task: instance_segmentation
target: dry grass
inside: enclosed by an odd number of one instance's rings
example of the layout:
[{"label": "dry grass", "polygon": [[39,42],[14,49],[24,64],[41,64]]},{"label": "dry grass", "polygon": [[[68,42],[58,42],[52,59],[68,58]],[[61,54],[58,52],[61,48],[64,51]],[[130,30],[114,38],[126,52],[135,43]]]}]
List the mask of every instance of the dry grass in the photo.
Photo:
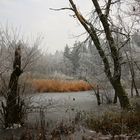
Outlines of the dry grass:
[{"label": "dry grass", "polygon": [[87,118],[86,123],[87,121],[87,126],[91,129],[95,130],[96,132],[100,132],[104,134],[108,134],[115,135],[124,134],[131,135],[140,134],[140,105],[136,104],[138,105],[133,109],[129,111],[115,112],[107,112],[101,116],[91,115]]},{"label": "dry grass", "polygon": [[80,80],[78,81],[74,80],[76,81],[72,80],[74,81],[60,80],[52,80],[38,79],[34,79],[32,82],[34,88],[39,92],[69,92],[80,91],[84,91],[91,90],[92,88],[89,84],[84,81]]}]

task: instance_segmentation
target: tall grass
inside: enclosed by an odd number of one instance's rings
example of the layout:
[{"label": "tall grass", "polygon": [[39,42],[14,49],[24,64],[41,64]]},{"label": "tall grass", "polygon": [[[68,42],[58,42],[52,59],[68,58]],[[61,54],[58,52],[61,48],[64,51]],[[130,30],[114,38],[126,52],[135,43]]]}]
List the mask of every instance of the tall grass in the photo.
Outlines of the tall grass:
[{"label": "tall grass", "polygon": [[81,91],[85,91],[90,90],[92,89],[91,85],[90,85],[84,81],[80,80],[78,81],[74,80],[70,81],[64,80],[54,80],[38,79],[34,79],[32,82],[32,84],[36,91],[41,92],[68,92]]},{"label": "tall grass", "polygon": [[[86,121],[87,125],[87,127],[97,132],[100,132],[106,135],[106,134],[117,135],[124,134],[131,135],[135,135],[140,134],[140,110],[139,108],[137,109],[135,111],[135,109],[128,111],[114,112],[110,112],[110,111],[105,113],[101,116],[96,116],[95,114],[91,114],[87,117]],[[139,107],[140,107],[140,105],[138,106]]]}]

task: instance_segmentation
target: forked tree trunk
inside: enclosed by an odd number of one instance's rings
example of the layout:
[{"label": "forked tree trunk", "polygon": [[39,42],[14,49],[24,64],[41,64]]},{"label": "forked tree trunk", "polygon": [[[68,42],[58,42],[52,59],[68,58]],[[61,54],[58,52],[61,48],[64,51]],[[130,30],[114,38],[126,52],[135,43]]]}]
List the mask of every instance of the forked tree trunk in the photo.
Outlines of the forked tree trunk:
[{"label": "forked tree trunk", "polygon": [[5,127],[7,127],[11,126],[15,123],[21,123],[20,120],[21,122],[22,113],[21,115],[22,102],[21,104],[20,99],[18,95],[18,84],[19,76],[20,76],[22,72],[21,67],[21,50],[20,46],[19,46],[15,48],[15,56],[13,64],[13,73],[12,71],[11,75],[8,88],[8,94],[6,106],[5,123]]},{"label": "forked tree trunk", "polygon": [[73,0],[69,0],[70,4],[71,4],[72,8],[70,8],[75,14],[77,18],[81,24],[83,26],[90,36],[95,45],[96,48],[102,60],[104,65],[104,69],[105,73],[113,87],[119,99],[121,107],[125,109],[129,108],[130,107],[129,100],[125,91],[120,81],[121,77],[121,67],[120,56],[118,48],[117,48],[111,31],[110,26],[108,19],[108,17],[110,9],[111,4],[111,0],[108,1],[107,4],[106,10],[106,14],[103,13],[98,1],[99,0],[92,0],[93,4],[98,15],[101,23],[102,23],[104,32],[109,46],[111,59],[113,60],[113,65],[114,69],[112,73],[111,68],[108,57],[107,57],[103,48],[100,42],[100,38],[97,33],[96,29],[92,23],[85,19],[82,15],[78,10]]},{"label": "forked tree trunk", "polygon": [[116,95],[118,96],[121,107],[125,109],[130,107],[130,105],[128,97],[119,79],[117,82],[116,80],[113,84],[113,86],[115,90]]}]

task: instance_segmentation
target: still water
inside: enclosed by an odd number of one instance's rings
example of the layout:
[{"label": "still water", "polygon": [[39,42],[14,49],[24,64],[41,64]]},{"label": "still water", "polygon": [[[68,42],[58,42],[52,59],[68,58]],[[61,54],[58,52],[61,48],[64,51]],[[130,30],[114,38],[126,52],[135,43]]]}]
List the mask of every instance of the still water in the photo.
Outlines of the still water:
[{"label": "still water", "polygon": [[29,107],[29,112],[30,112],[28,116],[29,118],[27,119],[31,120],[35,120],[34,121],[38,120],[40,116],[39,115],[40,109],[44,110],[45,114],[45,117],[47,120],[58,121],[62,119],[67,119],[73,117],[77,112],[82,111],[88,111],[92,110],[97,107],[96,98],[94,95],[93,91],[87,91],[85,92],[73,92],[67,93],[40,93],[32,95],[28,97],[26,97],[26,101]]},{"label": "still water", "polygon": [[[44,111],[44,115],[46,120],[55,121],[65,120],[67,119],[74,118],[77,113],[82,112],[92,112],[97,114],[95,115],[97,115],[106,110],[108,110],[108,105],[101,105],[100,108],[97,104],[96,98],[93,91],[85,91],[83,92],[75,92],[57,93],[42,93],[34,94],[30,96],[26,97],[26,104],[28,104],[29,110],[28,116],[27,120],[32,120],[32,122],[36,122],[40,117],[40,110],[42,110]],[[103,91],[100,93],[103,94]]]}]

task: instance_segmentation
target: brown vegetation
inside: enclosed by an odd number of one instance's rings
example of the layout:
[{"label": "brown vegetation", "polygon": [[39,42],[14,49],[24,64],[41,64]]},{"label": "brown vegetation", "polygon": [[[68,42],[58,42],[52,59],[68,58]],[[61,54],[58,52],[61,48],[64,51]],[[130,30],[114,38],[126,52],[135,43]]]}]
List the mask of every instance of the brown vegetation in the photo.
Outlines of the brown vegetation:
[{"label": "brown vegetation", "polygon": [[115,112],[107,112],[104,114],[100,116],[92,115],[90,114],[87,120],[86,119],[87,125],[90,129],[97,131],[95,132],[100,132],[106,135],[106,134],[117,135],[124,134],[131,135],[135,135],[140,134],[140,105],[138,104],[136,104],[133,108],[133,109],[129,111]]},{"label": "brown vegetation", "polygon": [[90,86],[87,82],[80,80],[78,81],[74,80],[70,81],[64,80],[50,80],[40,79],[36,79],[32,81],[33,88],[34,88],[39,92],[65,92],[84,91],[90,90],[92,89],[91,84]]}]

